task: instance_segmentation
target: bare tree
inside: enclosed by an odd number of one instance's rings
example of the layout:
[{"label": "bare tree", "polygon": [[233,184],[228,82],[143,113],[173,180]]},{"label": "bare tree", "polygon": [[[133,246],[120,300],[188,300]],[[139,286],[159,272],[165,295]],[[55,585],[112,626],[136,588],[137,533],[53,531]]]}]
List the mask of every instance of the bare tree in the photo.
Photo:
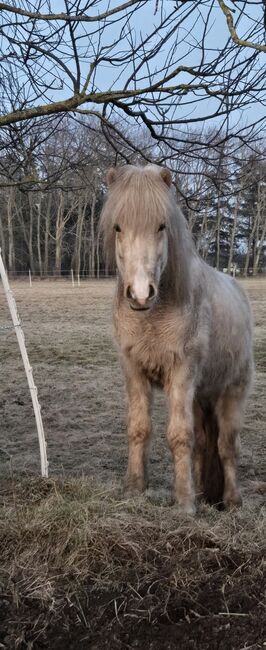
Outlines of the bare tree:
[{"label": "bare tree", "polygon": [[[110,4],[102,0],[64,0],[64,12],[52,13],[50,0],[18,0],[11,3],[0,3],[2,21],[0,30],[2,46],[1,67],[2,100],[0,126],[9,127],[34,119],[69,113],[76,119],[89,115],[99,120],[106,136],[117,151],[121,152],[123,142],[125,150],[137,151],[134,133],[144,127],[157,144],[156,160],[165,161],[164,142],[168,145],[167,157],[172,161],[179,158],[181,150],[189,162],[194,157],[204,158],[207,151],[226,140],[235,138],[236,146],[241,142],[251,142],[256,132],[260,134],[265,124],[264,113],[259,121],[247,110],[255,104],[263,104],[266,85],[264,54],[266,50],[264,39],[263,4],[257,6],[250,0],[236,1],[232,10],[221,0],[196,0],[192,3],[164,0],[130,0]],[[217,21],[221,24],[222,17],[228,22],[225,31],[220,30],[217,48],[213,47],[213,30]],[[210,122],[216,132],[215,139],[203,137],[204,126]],[[240,114],[245,109],[245,123],[240,121]],[[149,157],[140,146],[139,154]]]}]

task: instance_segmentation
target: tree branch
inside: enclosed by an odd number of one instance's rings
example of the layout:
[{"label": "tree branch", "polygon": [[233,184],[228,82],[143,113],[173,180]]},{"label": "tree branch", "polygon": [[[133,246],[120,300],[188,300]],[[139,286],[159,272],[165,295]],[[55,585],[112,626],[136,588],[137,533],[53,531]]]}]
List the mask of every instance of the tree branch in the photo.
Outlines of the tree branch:
[{"label": "tree branch", "polygon": [[235,29],[232,14],[229,8],[223,0],[218,0],[221,9],[226,18],[227,23],[230,34],[232,39],[234,43],[241,47],[251,48],[261,52],[266,52],[266,45],[258,43],[254,43],[248,40],[242,39],[239,37]]},{"label": "tree branch", "polygon": [[65,13],[51,14],[43,14],[39,12],[31,12],[15,6],[12,6],[6,3],[0,3],[0,11],[5,11],[26,17],[36,20],[53,21],[57,20],[66,22],[96,22],[100,21],[120,12],[124,11],[130,7],[138,4],[141,5],[145,4],[145,0],[129,0],[115,8],[109,10],[101,14],[97,14],[96,16],[87,16],[86,14],[78,15],[69,15]]}]

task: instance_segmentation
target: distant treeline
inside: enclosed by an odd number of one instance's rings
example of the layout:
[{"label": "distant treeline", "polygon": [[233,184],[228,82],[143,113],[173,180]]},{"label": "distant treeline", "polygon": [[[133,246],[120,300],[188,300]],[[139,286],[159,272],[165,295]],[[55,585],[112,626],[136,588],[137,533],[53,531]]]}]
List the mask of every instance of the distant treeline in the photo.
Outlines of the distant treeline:
[{"label": "distant treeline", "polygon": [[[130,153],[124,152],[122,142],[119,155],[97,125],[93,123],[72,126],[68,120],[64,120],[47,139],[35,129],[25,140],[17,139],[7,150],[4,146],[0,155],[0,243],[5,264],[9,272],[14,275],[29,271],[44,276],[48,274],[60,275],[72,268],[76,274],[96,276],[110,273],[104,262],[98,232],[98,222],[106,188],[105,178],[107,169],[116,164],[124,164],[129,161],[136,164],[144,164],[146,159],[158,162],[158,148],[151,142],[145,142],[145,161],[140,152],[143,142],[140,134],[136,144],[136,150]],[[185,214],[199,253],[213,266],[230,271],[236,264],[244,275],[251,273],[255,275],[266,267],[266,168],[263,151],[254,145],[254,150],[239,147],[235,149],[227,142],[211,148],[208,160],[195,156],[189,165],[187,155],[183,157],[181,149],[179,161],[168,159],[166,146],[164,158],[165,162],[173,171],[174,190]]]}]

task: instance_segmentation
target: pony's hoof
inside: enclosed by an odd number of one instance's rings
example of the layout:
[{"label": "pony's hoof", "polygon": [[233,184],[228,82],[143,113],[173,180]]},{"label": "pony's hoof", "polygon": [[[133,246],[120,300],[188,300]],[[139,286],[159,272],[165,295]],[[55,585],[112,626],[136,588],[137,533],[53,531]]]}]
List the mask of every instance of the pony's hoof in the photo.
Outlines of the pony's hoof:
[{"label": "pony's hoof", "polygon": [[130,486],[126,486],[124,490],[125,497],[130,498],[132,498],[140,496],[144,493],[144,490],[136,487]]},{"label": "pony's hoof", "polygon": [[126,478],[125,486],[124,491],[126,496],[131,497],[136,497],[141,495],[145,492],[146,486],[146,482],[142,479],[130,479]]},{"label": "pony's hoof", "polygon": [[178,514],[188,516],[194,516],[196,512],[196,509],[195,504],[190,502],[191,503],[184,503],[186,504],[179,503],[178,506]]},{"label": "pony's hoof", "polygon": [[203,490],[196,492],[195,496],[196,500],[197,503],[199,504],[205,501],[205,497],[204,492]]},{"label": "pony's hoof", "polygon": [[238,491],[234,494],[226,495],[224,498],[224,503],[226,510],[230,510],[241,507],[243,502],[242,499],[241,495]]}]

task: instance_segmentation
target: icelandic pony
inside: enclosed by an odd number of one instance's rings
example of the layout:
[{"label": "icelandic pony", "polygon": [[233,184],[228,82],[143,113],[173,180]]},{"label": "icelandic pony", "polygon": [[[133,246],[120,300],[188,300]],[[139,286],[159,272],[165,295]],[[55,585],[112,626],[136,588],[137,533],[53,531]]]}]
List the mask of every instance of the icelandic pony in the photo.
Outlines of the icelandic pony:
[{"label": "icelandic pony", "polygon": [[162,387],[168,397],[169,411],[167,438],[173,457],[175,476],[174,491],[180,512],[193,513],[195,509],[195,494],[202,495],[211,503],[223,503],[225,507],[241,505],[241,499],[236,476],[239,434],[242,424],[244,407],[251,381],[253,365],[252,346],[252,323],[249,305],[246,295],[235,280],[209,267],[197,254],[185,219],[177,205],[171,189],[171,175],[169,170],[153,165],[143,167],[129,166],[110,169],[108,173],[108,194],[102,211],[100,225],[103,235],[104,250],[109,263],[116,263],[118,272],[117,287],[113,312],[115,333],[120,349],[128,397],[128,457],[127,486],[132,493],[142,492],[147,484],[146,459],[151,430],[151,401],[153,384]]}]

